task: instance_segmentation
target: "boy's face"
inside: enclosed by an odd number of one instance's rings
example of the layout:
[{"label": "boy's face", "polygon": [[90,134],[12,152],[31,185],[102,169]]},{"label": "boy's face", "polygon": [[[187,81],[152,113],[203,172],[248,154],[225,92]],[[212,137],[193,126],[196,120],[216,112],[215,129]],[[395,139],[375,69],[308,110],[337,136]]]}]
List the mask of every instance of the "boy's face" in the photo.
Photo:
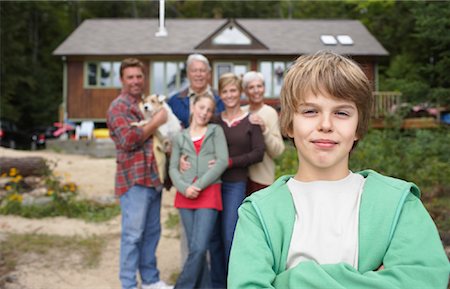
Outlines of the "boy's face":
[{"label": "boy's face", "polygon": [[354,141],[358,139],[356,133],[358,122],[358,112],[356,106],[353,102],[331,98],[330,96],[321,94],[315,95],[309,92],[304,99],[293,118],[293,131],[288,134],[293,138],[297,149],[299,160],[299,169],[295,178],[304,181],[310,181],[319,179],[326,180],[338,180],[348,175],[348,160]]}]

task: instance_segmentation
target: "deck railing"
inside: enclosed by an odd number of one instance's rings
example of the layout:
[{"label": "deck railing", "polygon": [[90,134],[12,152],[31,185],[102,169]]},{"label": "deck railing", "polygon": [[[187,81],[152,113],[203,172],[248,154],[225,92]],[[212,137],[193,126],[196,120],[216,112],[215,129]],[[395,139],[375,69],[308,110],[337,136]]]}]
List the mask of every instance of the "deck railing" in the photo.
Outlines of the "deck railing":
[{"label": "deck railing", "polygon": [[373,91],[374,99],[373,113],[372,116],[374,118],[382,118],[392,113],[395,109],[400,107],[401,103],[401,96],[402,96],[401,92],[387,91],[378,91],[374,92]]}]

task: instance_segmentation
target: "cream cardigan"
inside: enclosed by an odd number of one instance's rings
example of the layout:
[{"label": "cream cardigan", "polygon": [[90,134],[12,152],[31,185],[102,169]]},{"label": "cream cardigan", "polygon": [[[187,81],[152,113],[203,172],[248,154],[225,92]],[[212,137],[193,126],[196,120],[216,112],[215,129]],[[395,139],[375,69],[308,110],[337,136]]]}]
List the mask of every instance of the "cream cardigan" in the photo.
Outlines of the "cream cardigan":
[{"label": "cream cardigan", "polygon": [[[261,117],[265,125],[265,130],[263,131],[263,135],[266,148],[262,162],[257,163],[249,167],[249,178],[254,182],[265,185],[269,185],[273,183],[275,178],[275,163],[273,159],[279,156],[284,151],[285,147],[280,131],[279,124],[278,115],[275,109],[268,105],[264,104],[258,111],[252,111],[249,113],[254,113]],[[245,111],[249,111],[249,105],[241,107]]]}]

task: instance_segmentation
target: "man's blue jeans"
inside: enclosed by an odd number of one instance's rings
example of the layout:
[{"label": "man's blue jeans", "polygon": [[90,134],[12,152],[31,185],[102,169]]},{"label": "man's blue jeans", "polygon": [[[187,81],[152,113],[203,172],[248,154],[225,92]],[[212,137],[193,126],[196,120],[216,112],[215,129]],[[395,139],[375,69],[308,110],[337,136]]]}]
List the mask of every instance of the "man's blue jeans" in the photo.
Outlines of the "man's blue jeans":
[{"label": "man's blue jeans", "polygon": [[120,197],[122,216],[122,227],[120,257],[120,271],[119,276],[123,289],[129,289],[137,286],[136,273],[138,269],[143,283],[144,284],[150,284],[159,281],[159,272],[157,268],[156,249],[161,233],[160,217],[161,197],[161,190],[150,187],[135,185],[128,190],[125,194]]},{"label": "man's blue jeans", "polygon": [[245,197],[246,185],[246,181],[238,182],[230,182],[222,181],[222,193],[223,211],[220,213],[219,220],[213,233],[210,244],[211,264],[211,270],[212,288],[226,288],[226,283],[228,263],[233,238],[238,216],[238,209]]},{"label": "man's blue jeans", "polygon": [[212,232],[216,223],[218,211],[214,209],[208,209],[180,209],[180,214],[186,234],[189,250],[187,259],[175,286],[176,289],[211,288],[211,282],[206,255]]}]

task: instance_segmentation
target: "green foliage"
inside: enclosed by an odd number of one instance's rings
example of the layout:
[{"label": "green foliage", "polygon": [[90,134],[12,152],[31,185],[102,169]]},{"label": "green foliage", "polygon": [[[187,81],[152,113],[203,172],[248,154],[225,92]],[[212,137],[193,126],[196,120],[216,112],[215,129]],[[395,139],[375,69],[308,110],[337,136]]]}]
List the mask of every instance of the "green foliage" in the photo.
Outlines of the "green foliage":
[{"label": "green foliage", "polygon": [[70,218],[77,218],[92,222],[100,222],[107,221],[119,215],[120,213],[120,207],[117,205],[105,205],[90,201],[83,200],[79,201],[73,200],[66,201],[61,200],[57,201],[54,201],[50,203],[42,205],[32,205],[24,206],[17,202],[9,202],[0,208],[0,214],[7,215],[18,215],[27,218],[41,218],[63,216]]},{"label": "green foliage", "polygon": [[[371,129],[365,137],[351,154],[350,159],[350,170],[355,171],[367,169],[373,169],[383,174],[414,182],[420,187],[424,195],[435,193],[437,191],[443,191],[448,193],[450,190],[450,153],[447,145],[450,140],[450,130],[446,128],[431,130],[409,130],[389,129],[379,130]],[[297,153],[294,146],[290,143],[286,142],[286,150],[280,157],[276,159],[276,177],[283,175],[296,173],[298,165]]]},{"label": "green foliage", "polygon": [[168,216],[165,222],[165,227],[168,229],[174,229],[179,226],[180,220],[179,215],[180,214],[176,213],[169,212]]},{"label": "green foliage", "polygon": [[285,150],[282,155],[275,159],[276,166],[275,173],[275,179],[283,175],[292,175],[296,173],[297,172],[298,164],[298,159],[297,152],[294,146],[292,141],[288,140],[290,141],[285,141]]},{"label": "green foliage", "polygon": [[394,129],[375,130],[371,130],[365,138],[359,143],[357,148],[352,154],[350,160],[350,168],[355,171],[370,168],[384,174],[414,182],[420,187],[424,195],[432,192],[437,189],[442,189],[448,192],[450,189],[450,154],[447,145],[450,139],[450,131],[446,128],[438,130],[414,130],[402,131]]},{"label": "green foliage", "polygon": [[386,79],[382,86],[382,90],[389,91],[401,91],[402,95],[403,102],[406,102],[415,104],[425,102],[430,98],[426,97],[423,97],[428,95],[430,91],[429,84],[421,80],[417,80],[401,78],[389,78],[391,79]]}]

